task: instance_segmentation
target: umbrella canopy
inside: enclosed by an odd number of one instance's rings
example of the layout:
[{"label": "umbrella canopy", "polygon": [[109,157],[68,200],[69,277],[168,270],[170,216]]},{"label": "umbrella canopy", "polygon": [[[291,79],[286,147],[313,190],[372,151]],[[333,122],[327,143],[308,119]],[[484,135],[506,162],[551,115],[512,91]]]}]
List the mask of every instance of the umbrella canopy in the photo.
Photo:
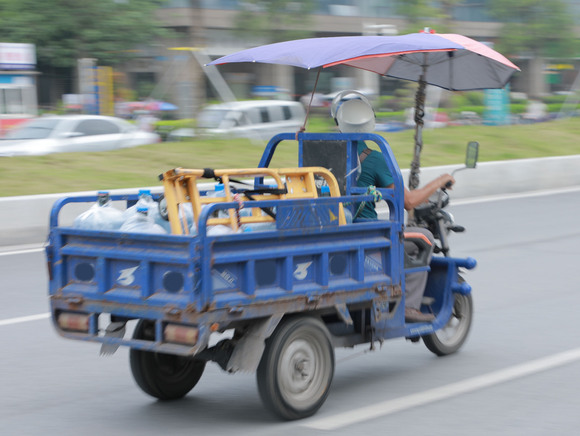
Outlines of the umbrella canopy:
[{"label": "umbrella canopy", "polygon": [[225,56],[213,61],[208,65],[242,62],[256,62],[288,65],[305,68],[325,68],[337,65],[346,65],[391,77],[419,82],[416,100],[415,115],[416,128],[414,157],[411,165],[409,188],[414,190],[419,184],[420,155],[422,147],[422,132],[425,98],[425,88],[428,84],[455,91],[503,88],[512,76],[519,68],[502,55],[484,44],[464,36],[456,34],[438,34],[426,30],[426,32],[395,36],[362,36],[315,38],[288,41],[261,46],[245,50]]},{"label": "umbrella canopy", "polygon": [[417,33],[408,35],[390,36],[362,36],[315,38],[288,41],[261,46],[240,51],[215,60],[208,65],[243,62],[257,62],[290,65],[309,69],[342,64],[405,80],[418,81],[425,72],[425,83],[456,91],[493,88],[501,88],[506,84],[513,73],[520,69],[502,55],[484,44],[464,36],[455,34]]}]

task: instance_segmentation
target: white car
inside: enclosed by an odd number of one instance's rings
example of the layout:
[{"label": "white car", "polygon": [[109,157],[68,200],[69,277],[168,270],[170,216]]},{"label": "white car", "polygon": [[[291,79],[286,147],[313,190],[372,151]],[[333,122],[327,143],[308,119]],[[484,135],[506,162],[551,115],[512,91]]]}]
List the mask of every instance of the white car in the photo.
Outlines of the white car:
[{"label": "white car", "polygon": [[276,100],[253,100],[251,101],[240,101],[211,105],[205,108],[200,114],[197,121],[197,129],[195,133],[214,135],[225,137],[231,136],[238,137],[244,137],[252,139],[268,140],[277,133],[296,132],[303,125],[305,117],[305,110],[301,103],[292,101]]},{"label": "white car", "polygon": [[65,115],[63,116],[49,116],[32,119],[21,124],[8,132],[5,136],[0,138],[0,156],[14,156],[41,155],[64,152],[78,152],[105,151],[123,148],[133,147],[160,142],[160,138],[157,134],[141,130],[132,124],[122,119],[113,117],[92,115]]}]

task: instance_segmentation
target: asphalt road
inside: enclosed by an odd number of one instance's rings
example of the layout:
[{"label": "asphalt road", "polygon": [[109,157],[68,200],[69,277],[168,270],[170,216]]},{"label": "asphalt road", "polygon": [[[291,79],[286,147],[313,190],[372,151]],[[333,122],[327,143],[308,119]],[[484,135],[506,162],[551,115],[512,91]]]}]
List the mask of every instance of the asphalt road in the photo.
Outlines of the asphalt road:
[{"label": "asphalt road", "polygon": [[475,316],[470,337],[458,354],[438,359],[422,345],[399,340],[387,341],[380,350],[369,352],[366,347],[336,351],[337,364],[330,396],[318,414],[308,420],[286,423],[277,421],[262,408],[253,374],[228,374],[210,363],[198,386],[182,401],[160,403],[140,392],[131,377],[125,348],[108,358],[98,356],[99,346],[61,339],[52,328],[47,313],[47,280],[43,254],[40,250],[0,251],[0,350],[0,434],[5,435],[101,435],[105,434],[174,435],[206,434],[211,435],[321,435],[325,434],[412,435],[566,435],[577,434],[580,421],[578,405],[580,358],[580,287],[577,280],[580,263],[580,189],[568,192],[467,202],[451,207],[458,223],[467,226],[466,234],[452,236],[452,254],[459,256],[471,255],[478,260],[478,267],[466,275],[474,290]]}]

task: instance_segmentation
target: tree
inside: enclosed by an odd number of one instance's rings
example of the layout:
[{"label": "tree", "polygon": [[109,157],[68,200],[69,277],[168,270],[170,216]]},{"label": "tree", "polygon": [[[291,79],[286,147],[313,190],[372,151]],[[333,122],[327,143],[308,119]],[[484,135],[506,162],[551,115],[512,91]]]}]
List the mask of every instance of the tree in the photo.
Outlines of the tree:
[{"label": "tree", "polygon": [[275,42],[308,37],[313,34],[310,17],[315,7],[315,0],[247,0],[241,3],[241,9],[235,19],[235,32],[242,37],[264,39],[265,43]]},{"label": "tree", "polygon": [[574,21],[566,3],[562,0],[491,0],[490,6],[492,15],[504,23],[500,32],[500,36],[496,48],[503,53],[514,56],[519,55],[531,58],[529,70],[530,76],[529,93],[533,96],[544,94],[545,83],[543,76],[544,58],[563,58],[576,57],[578,45],[574,32]]},{"label": "tree", "polygon": [[98,64],[112,66],[134,57],[138,48],[167,33],[154,18],[154,12],[164,0],[0,0],[0,42],[32,43],[36,46],[37,69],[41,74],[38,79],[39,103],[52,106],[60,99],[62,94],[76,92],[75,83],[77,60],[83,58],[95,58]]},{"label": "tree", "polygon": [[32,43],[36,46],[37,60],[40,67],[75,67],[78,58],[97,58],[100,65],[113,65],[131,57],[137,45],[149,43],[164,32],[154,17],[154,12],[165,0],[0,0],[0,41],[7,42]]},{"label": "tree", "polygon": [[498,49],[506,53],[517,54],[526,54],[538,57],[563,57],[576,56],[575,50],[576,46],[574,31],[574,21],[566,3],[562,0],[491,0],[491,14],[500,21],[504,23],[500,32],[500,38],[498,42]]},{"label": "tree", "polygon": [[397,13],[404,17],[407,23],[407,28],[401,30],[401,33],[417,33],[425,27],[430,27],[434,29],[439,33],[443,33],[452,32],[453,9],[457,6],[461,4],[463,0],[441,0],[437,2],[430,0],[395,0],[395,5]]},{"label": "tree", "polygon": [[399,30],[399,33],[405,34],[408,33],[415,33],[427,26],[433,26],[436,22],[431,18],[426,17],[435,17],[437,10],[432,5],[431,0],[395,0],[395,11],[405,19],[407,27]]}]

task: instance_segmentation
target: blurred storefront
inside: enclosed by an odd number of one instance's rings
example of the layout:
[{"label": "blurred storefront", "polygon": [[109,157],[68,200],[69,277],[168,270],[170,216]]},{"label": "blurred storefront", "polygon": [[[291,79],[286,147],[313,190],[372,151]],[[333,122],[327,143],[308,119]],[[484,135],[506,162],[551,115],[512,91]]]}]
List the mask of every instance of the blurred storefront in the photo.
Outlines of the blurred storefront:
[{"label": "blurred storefront", "polygon": [[0,43],[0,134],[23,121],[37,115],[37,104],[36,77],[38,73],[35,71],[36,65],[36,53],[34,44],[12,43]]}]

